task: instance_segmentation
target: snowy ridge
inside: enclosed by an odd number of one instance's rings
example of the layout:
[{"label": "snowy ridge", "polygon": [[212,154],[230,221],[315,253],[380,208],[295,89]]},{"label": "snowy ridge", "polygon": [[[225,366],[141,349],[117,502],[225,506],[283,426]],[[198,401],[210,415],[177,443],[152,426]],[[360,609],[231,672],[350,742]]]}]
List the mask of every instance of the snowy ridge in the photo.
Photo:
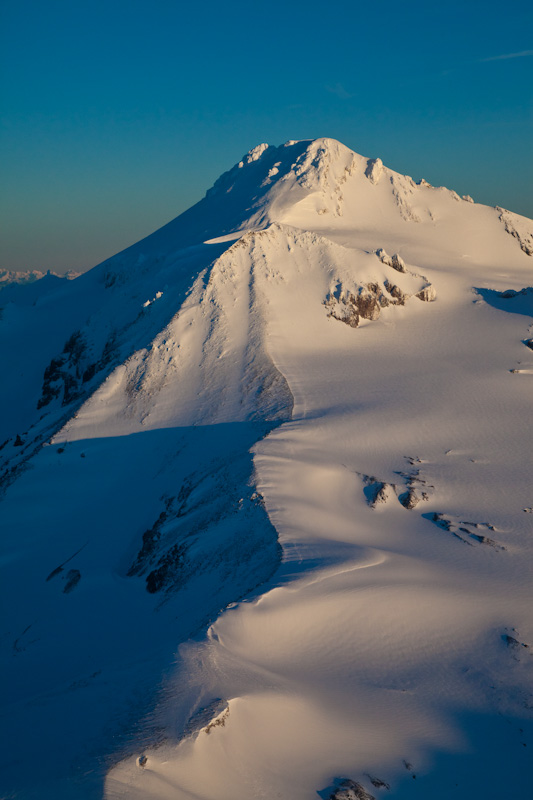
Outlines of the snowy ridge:
[{"label": "snowy ridge", "polygon": [[[55,440],[87,437],[103,424],[109,435],[120,435],[126,431],[182,425],[210,424],[258,419],[273,421],[290,417],[292,400],[287,384],[274,367],[264,347],[264,320],[256,286],[256,258],[249,259],[259,237],[269,236],[270,232],[247,234],[233,245],[196,279],[178,313],[147,347],[137,351],[122,365],[117,368]],[[104,424],[101,413],[107,416]]]},{"label": "snowy ridge", "polygon": [[[400,175],[331,139],[257,147],[220,178],[200,203],[166,226],[68,285],[38,296],[35,305],[4,306],[5,374],[16,395],[4,398],[5,473],[2,593],[11,610],[2,645],[4,679],[11,688],[7,714],[15,732],[7,744],[6,791],[25,798],[112,798],[238,800],[251,797],[338,800],[471,797],[524,793],[532,731],[531,585],[533,501],[525,470],[531,462],[531,259],[524,246],[530,222]],[[39,732],[60,719],[48,743]]]}]

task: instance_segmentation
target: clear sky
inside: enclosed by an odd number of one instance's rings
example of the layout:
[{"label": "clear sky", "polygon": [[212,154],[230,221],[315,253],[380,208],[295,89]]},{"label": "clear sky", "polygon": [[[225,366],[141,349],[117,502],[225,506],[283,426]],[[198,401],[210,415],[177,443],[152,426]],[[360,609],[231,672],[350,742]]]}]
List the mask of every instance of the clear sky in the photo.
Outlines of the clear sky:
[{"label": "clear sky", "polygon": [[272,0],[268,3],[152,0],[3,0],[0,39],[2,86],[0,147],[2,155],[1,204],[2,234],[0,269],[86,269],[150,233],[200,199],[217,177],[260,141],[278,145],[289,139],[333,136],[364,156],[379,156],[391,169],[472,195],[476,201],[503,206],[533,218],[533,5],[530,0],[425,2],[386,0],[340,2]]}]

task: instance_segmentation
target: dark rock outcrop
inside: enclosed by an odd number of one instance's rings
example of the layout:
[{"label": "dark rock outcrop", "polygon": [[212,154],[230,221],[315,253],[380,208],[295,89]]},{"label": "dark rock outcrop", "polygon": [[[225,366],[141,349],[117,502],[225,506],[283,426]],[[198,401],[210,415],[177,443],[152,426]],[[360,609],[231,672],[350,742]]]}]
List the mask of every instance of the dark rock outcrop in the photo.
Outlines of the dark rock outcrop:
[{"label": "dark rock outcrop", "polygon": [[361,784],[350,779],[343,779],[329,796],[328,800],[375,800],[375,797],[368,792]]}]

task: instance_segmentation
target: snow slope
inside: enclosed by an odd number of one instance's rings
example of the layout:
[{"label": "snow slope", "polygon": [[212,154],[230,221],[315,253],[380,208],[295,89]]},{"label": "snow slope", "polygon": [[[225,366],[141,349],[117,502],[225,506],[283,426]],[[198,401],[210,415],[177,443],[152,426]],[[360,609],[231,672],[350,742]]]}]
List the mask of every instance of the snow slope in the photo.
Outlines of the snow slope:
[{"label": "snow slope", "polygon": [[2,564],[4,601],[10,610],[3,641],[4,685],[8,685],[5,791],[9,797],[203,798],[425,798],[526,796],[533,727],[531,384],[533,372],[531,221],[393,172],[329,139],[255,148],[184,215],[89,273],[25,306],[8,303],[0,327],[5,340],[4,475]]}]

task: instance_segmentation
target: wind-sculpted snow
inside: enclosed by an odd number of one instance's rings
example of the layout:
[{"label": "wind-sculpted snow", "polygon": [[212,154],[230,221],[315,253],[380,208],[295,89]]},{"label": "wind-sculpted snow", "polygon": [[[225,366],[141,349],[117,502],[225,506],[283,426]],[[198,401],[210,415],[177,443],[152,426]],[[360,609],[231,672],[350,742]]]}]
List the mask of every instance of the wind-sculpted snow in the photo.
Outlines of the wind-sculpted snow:
[{"label": "wind-sculpted snow", "polygon": [[204,800],[376,798],[439,800],[526,796],[533,727],[532,599],[531,395],[530,302],[530,258],[493,209],[462,200],[454,192],[414,181],[329,139],[254,148],[187,213],[79,279],[37,297],[36,306],[6,303],[1,327],[6,343],[5,458],[8,481],[1,508],[4,528],[2,592],[10,610],[2,647],[9,696],[4,793],[41,800],[80,797]]}]

